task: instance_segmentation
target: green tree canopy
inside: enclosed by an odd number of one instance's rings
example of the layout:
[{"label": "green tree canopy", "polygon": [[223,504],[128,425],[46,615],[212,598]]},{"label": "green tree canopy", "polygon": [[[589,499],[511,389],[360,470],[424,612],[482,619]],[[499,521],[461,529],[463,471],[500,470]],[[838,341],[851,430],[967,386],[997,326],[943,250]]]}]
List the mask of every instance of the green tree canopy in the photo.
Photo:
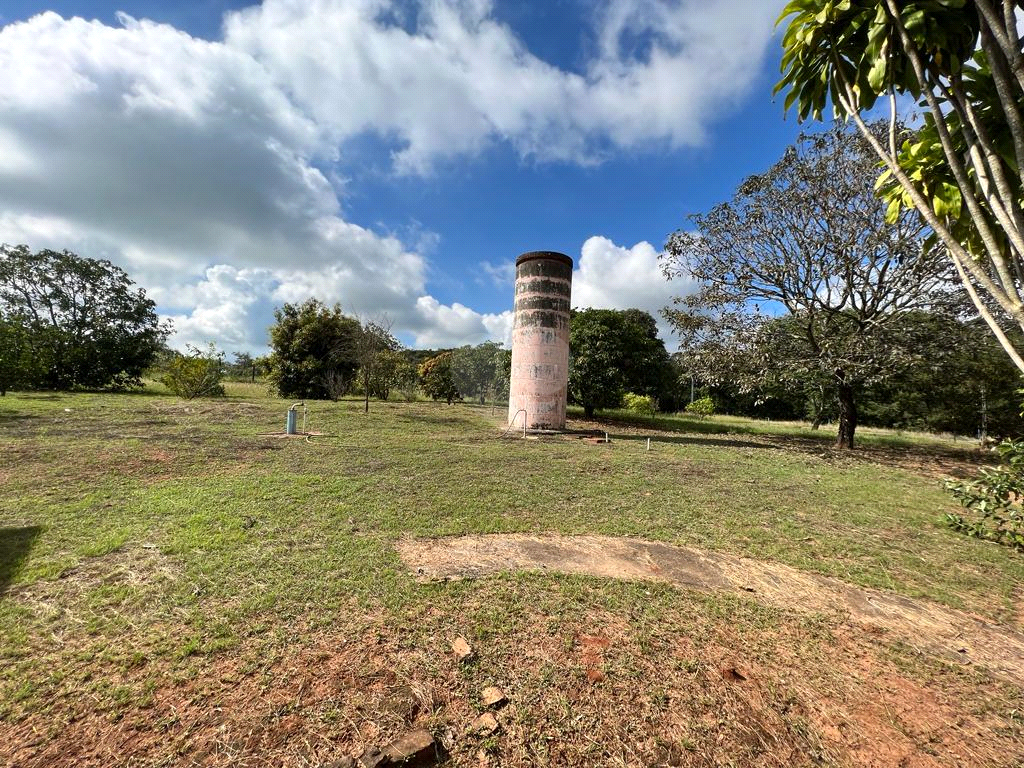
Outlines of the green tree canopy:
[{"label": "green tree canopy", "polygon": [[[873,193],[875,159],[860,136],[837,127],[825,133],[803,136],[768,172],[746,178],[730,201],[691,218],[695,229],[675,232],[668,241],[662,264],[668,276],[695,279],[701,287],[665,313],[680,333],[690,368],[712,383],[731,377],[745,388],[763,387],[770,381],[797,382],[832,381],[840,406],[839,445],[852,448],[857,421],[855,391],[911,362],[918,352],[901,319],[909,311],[956,304],[947,288],[953,276],[942,252],[924,243],[928,232],[908,211],[890,223],[883,206]],[[781,311],[789,316],[784,322],[770,319]]]},{"label": "green tree canopy", "polygon": [[619,408],[626,392],[657,397],[665,384],[672,376],[672,366],[663,341],[658,337],[656,322],[649,313],[636,309],[622,310],[585,309],[572,311],[570,322],[570,361],[568,396],[570,402],[584,407],[585,416],[591,417],[597,408]]},{"label": "green tree canopy", "polygon": [[419,365],[418,370],[421,386],[425,394],[433,400],[445,400],[449,405],[455,400],[460,398],[460,392],[453,378],[452,365],[453,352],[446,351],[426,360]]},{"label": "green tree canopy", "polygon": [[[1024,330],[1024,183],[1024,59],[1016,15],[1021,3],[983,0],[793,0],[786,5],[779,20],[789,19],[783,41],[782,78],[775,90],[786,90],[785,109],[795,106],[800,119],[821,119],[829,103],[837,115],[852,119],[876,156],[887,166],[878,181],[894,221],[906,207],[915,210],[946,249],[959,278],[979,313],[1018,369],[1024,371],[1021,335],[1008,334],[1005,323]],[[915,97],[924,111],[924,127],[913,136],[901,137],[896,125],[897,94]],[[884,134],[872,130],[861,115],[882,98],[889,100],[890,130]]]},{"label": "green tree canopy", "polygon": [[169,334],[169,326],[160,322],[153,303],[142,289],[136,289],[126,273],[109,261],[84,258],[68,251],[42,250],[33,254],[26,245],[10,246],[0,246],[0,333],[11,346],[0,353],[1,378],[11,385],[62,390],[80,387],[94,388],[135,386],[141,382],[141,374],[149,367]]},{"label": "green tree canopy", "polygon": [[272,352],[270,359],[271,368],[270,377],[281,397],[303,399],[337,399],[354,380],[359,367],[355,354],[355,343],[361,328],[359,321],[344,315],[338,305],[330,309],[314,298],[299,305],[287,304],[275,311],[275,324],[269,329]]},{"label": "green tree canopy", "polygon": [[487,398],[507,386],[508,377],[505,373],[505,366],[507,355],[501,344],[491,341],[474,346],[463,346],[452,351],[452,375],[454,383],[462,395],[478,399],[481,404],[485,403]]},{"label": "green tree canopy", "polygon": [[932,431],[984,437],[991,434],[1006,437],[1018,435],[1022,427],[1018,390],[1022,384],[1019,373],[980,320],[963,321],[941,313],[921,312],[906,318],[904,323],[916,325],[915,335],[928,345],[928,353],[913,364],[869,387],[864,394],[865,423],[888,427],[923,429]]}]

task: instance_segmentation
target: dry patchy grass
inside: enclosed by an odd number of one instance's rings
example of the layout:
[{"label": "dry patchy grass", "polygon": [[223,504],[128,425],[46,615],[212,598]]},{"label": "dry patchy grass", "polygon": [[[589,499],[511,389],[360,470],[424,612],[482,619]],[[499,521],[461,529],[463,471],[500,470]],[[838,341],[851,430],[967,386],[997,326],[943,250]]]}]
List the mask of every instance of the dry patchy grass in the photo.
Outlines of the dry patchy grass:
[{"label": "dry patchy grass", "polygon": [[[791,435],[713,434],[609,425],[613,444],[598,447],[576,440],[498,440],[500,415],[468,405],[374,404],[366,417],[354,402],[312,404],[309,427],[324,435],[307,441],[259,437],[282,429],[286,404],[241,386],[224,402],[185,403],[160,395],[7,395],[0,406],[0,640],[0,765],[324,765],[421,723],[450,748],[452,765],[1018,765],[1024,758],[1021,691],[978,669],[953,666],[913,650],[887,634],[855,631],[837,615],[804,615],[749,599],[580,577],[498,576],[462,584],[418,585],[393,551],[399,537],[515,532],[637,536],[769,561],[970,611],[1007,628],[1021,628],[1022,558],[999,547],[958,537],[938,522],[950,505],[934,475],[964,467],[964,455],[939,449],[877,444],[847,456]],[[511,702],[497,714],[501,729],[491,736],[467,733],[484,685],[505,688]],[[461,634],[475,646],[476,661],[458,665],[448,643]]]}]

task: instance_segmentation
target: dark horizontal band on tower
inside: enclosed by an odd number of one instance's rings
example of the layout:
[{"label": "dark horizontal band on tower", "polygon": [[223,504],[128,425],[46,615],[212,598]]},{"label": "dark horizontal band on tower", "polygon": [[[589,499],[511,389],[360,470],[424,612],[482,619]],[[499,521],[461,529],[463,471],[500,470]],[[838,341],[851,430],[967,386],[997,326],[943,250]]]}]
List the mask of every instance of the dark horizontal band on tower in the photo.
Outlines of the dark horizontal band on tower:
[{"label": "dark horizontal band on tower", "polygon": [[571,283],[566,280],[556,280],[544,278],[525,278],[518,281],[515,287],[515,292],[517,295],[523,293],[533,293],[549,295],[563,296],[567,298],[571,296]]},{"label": "dark horizontal band on tower", "polygon": [[570,303],[568,298],[553,296],[545,296],[537,295],[517,299],[515,303],[515,311],[518,312],[536,310],[544,310],[560,312],[568,316],[570,309]]},{"label": "dark horizontal band on tower", "polygon": [[514,322],[514,329],[536,327],[560,330],[569,330],[569,316],[568,312],[537,310],[528,310],[524,311],[517,311]]},{"label": "dark horizontal band on tower", "polygon": [[571,282],[572,274],[572,262],[566,257],[568,263],[556,260],[542,259],[540,258],[517,262],[516,273],[517,280],[522,278],[539,277],[554,278]]}]

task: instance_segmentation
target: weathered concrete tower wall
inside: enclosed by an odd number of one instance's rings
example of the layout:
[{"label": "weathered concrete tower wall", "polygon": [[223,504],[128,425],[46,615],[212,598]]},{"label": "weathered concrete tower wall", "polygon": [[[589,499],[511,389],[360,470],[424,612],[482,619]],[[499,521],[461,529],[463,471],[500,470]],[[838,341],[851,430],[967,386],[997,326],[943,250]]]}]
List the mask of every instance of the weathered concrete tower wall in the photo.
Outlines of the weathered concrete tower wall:
[{"label": "weathered concrete tower wall", "polygon": [[558,252],[539,251],[522,254],[516,261],[515,301],[509,408],[508,417],[510,425],[521,426],[525,410],[527,427],[531,429],[564,429],[566,421],[566,403],[569,356],[569,327],[573,260]]}]

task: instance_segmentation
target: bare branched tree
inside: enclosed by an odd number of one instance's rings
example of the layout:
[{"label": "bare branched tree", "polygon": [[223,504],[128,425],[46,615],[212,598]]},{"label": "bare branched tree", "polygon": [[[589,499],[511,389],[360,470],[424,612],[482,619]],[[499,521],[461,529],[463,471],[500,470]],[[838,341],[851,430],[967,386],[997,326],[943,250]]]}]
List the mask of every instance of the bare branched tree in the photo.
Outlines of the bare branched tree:
[{"label": "bare branched tree", "polygon": [[[857,387],[893,372],[910,360],[915,350],[899,342],[901,319],[911,312],[956,304],[948,289],[954,279],[951,268],[940,249],[926,245],[927,228],[909,211],[888,223],[884,206],[872,192],[876,163],[866,143],[855,133],[836,128],[824,133],[804,136],[768,172],[745,179],[731,201],[690,219],[696,228],[671,235],[662,262],[666,276],[696,279],[699,292],[681,299],[665,313],[682,337],[689,366],[708,381],[731,379],[750,389],[788,377],[833,382],[840,407],[838,445],[852,448],[857,421],[855,394]],[[779,314],[790,317],[786,323],[772,322]]]},{"label": "bare branched tree", "polygon": [[[782,79],[775,90],[786,90],[786,110],[795,104],[800,119],[821,119],[829,103],[837,115],[851,119],[886,169],[878,182],[893,220],[903,208],[915,210],[941,243],[976,310],[1020,371],[1024,372],[1024,354],[1019,335],[1006,332],[1013,325],[1024,331],[1024,80],[1024,58],[1017,19],[1024,3],[1014,0],[790,0],[779,19],[790,19],[783,41]],[[897,126],[897,95],[914,96],[924,110],[924,127],[912,137],[900,138]],[[881,98],[889,102],[890,130],[880,136],[861,116]]]}]

